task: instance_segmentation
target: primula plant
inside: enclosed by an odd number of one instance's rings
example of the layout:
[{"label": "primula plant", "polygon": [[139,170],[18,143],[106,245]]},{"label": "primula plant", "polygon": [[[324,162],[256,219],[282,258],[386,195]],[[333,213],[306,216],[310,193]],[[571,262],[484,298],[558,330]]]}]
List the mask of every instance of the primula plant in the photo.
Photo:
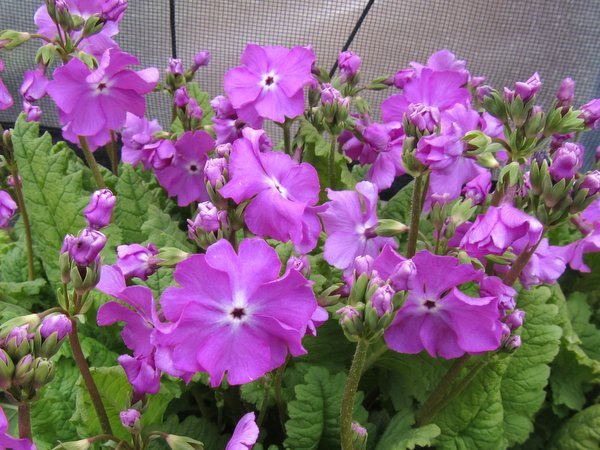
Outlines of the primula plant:
[{"label": "primula plant", "polygon": [[[319,68],[313,48],[247,45],[237,66],[224,73],[223,93],[212,99],[202,89],[202,70],[211,55],[202,50],[191,63],[172,58],[163,68],[139,68],[136,57],[121,50],[116,39],[127,0],[46,0],[35,13],[36,32],[1,31],[0,49],[12,50],[29,41],[41,45],[20,87],[24,112],[2,136],[0,211],[0,447],[14,449],[288,449],[399,450],[430,446],[440,449],[594,449],[600,447],[600,309],[600,204],[600,171],[582,172],[584,149],[578,137],[600,125],[600,99],[574,106],[574,81],[567,78],[558,86],[543,86],[539,74],[498,91],[468,71],[466,63],[445,49],[435,53],[424,63],[413,62],[393,75],[363,81],[360,57],[349,50],[339,54],[337,77]],[[40,100],[48,96],[56,107],[64,142],[39,134]],[[166,124],[144,114],[150,95],[171,104]],[[362,96],[371,90],[391,92],[376,112]],[[558,90],[549,109],[537,104],[541,87]],[[15,101],[0,81],[0,109]]]}]

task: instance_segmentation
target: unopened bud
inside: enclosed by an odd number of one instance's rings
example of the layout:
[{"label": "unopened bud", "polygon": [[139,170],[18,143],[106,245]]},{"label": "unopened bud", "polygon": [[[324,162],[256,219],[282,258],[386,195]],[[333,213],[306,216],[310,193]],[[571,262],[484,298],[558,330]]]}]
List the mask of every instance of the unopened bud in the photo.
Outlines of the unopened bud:
[{"label": "unopened bud", "polygon": [[512,352],[516,351],[521,345],[521,337],[518,335],[511,335],[507,340],[505,343],[505,347],[507,351]]},{"label": "unopened bud", "polygon": [[362,313],[358,309],[350,305],[346,305],[335,312],[340,316],[340,324],[344,332],[349,339],[353,340],[362,335],[363,330],[362,317]]},{"label": "unopened bud", "polygon": [[520,310],[516,309],[508,315],[505,320],[505,323],[513,330],[520,328],[523,324],[525,316],[525,311]]},{"label": "unopened bud", "polygon": [[56,371],[56,366],[52,362],[45,358],[37,358],[34,362],[33,368],[34,374],[32,382],[32,387],[35,389],[39,389],[51,382],[55,375]]},{"label": "unopened bud", "polygon": [[409,227],[402,223],[391,219],[379,219],[376,229],[376,234],[379,236],[390,237],[394,237],[399,235],[404,234],[409,230]]},{"label": "unopened bud", "polygon": [[414,288],[414,283],[417,273],[417,268],[412,260],[408,259],[399,263],[394,269],[389,278],[390,283],[394,290],[399,291],[406,291]]},{"label": "unopened bud", "polygon": [[169,434],[165,439],[171,450],[203,450],[204,446],[201,442],[187,437]]},{"label": "unopened bud", "polygon": [[139,411],[135,409],[128,409],[120,412],[119,416],[122,424],[125,428],[134,433],[138,433],[141,429],[140,422],[140,418],[141,416]]},{"label": "unopened bud", "polygon": [[352,446],[353,450],[362,450],[366,449],[366,446],[368,435],[367,429],[363,427],[357,422],[352,422],[351,426],[352,434],[352,442],[353,442]]}]

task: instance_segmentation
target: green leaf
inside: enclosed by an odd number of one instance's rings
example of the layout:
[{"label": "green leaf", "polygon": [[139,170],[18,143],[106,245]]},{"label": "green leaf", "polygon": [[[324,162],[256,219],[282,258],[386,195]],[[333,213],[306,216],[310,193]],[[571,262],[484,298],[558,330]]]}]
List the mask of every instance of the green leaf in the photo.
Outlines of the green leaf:
[{"label": "green leaf", "polygon": [[414,181],[411,181],[388,201],[379,214],[380,218],[396,220],[405,224],[410,223],[410,214]]},{"label": "green leaf", "polygon": [[46,285],[46,281],[43,279],[35,279],[37,280],[18,282],[0,281],[0,301],[10,303],[17,304],[27,309],[31,309],[33,304],[40,303],[39,296],[42,290]]},{"label": "green leaf", "polygon": [[[330,187],[329,170],[329,157],[331,144],[329,140],[325,140],[321,134],[311,123],[302,118],[297,137],[303,149],[302,157],[303,161],[311,164],[318,172],[321,189],[320,196],[321,203],[327,201],[326,187]],[[348,168],[350,160],[338,151],[336,142],[334,166],[334,176],[335,190],[352,189],[356,182]]]},{"label": "green leaf", "polygon": [[82,164],[77,165],[72,162],[72,152],[63,142],[52,147],[52,141],[48,132],[39,138],[39,125],[34,122],[26,122],[22,114],[17,121],[12,136],[15,157],[23,183],[23,192],[31,224],[35,254],[41,259],[49,282],[55,286],[60,282],[60,274],[58,264],[59,251],[66,233],[76,233],[86,225],[81,211],[89,199],[89,193],[85,192],[83,186],[84,168]]},{"label": "green leaf", "polygon": [[396,450],[415,449],[416,446],[422,447],[431,446],[434,440],[440,433],[440,428],[434,424],[430,424],[417,428],[410,428],[414,421],[413,413],[408,410],[404,410],[393,417],[376,446],[376,450]]},{"label": "green leaf", "polygon": [[46,450],[54,448],[58,441],[69,441],[79,439],[76,427],[70,420],[75,408],[77,390],[74,388],[80,376],[79,370],[71,359],[61,358],[56,363],[58,364],[56,376],[52,382],[42,389],[39,399],[33,403],[31,413],[32,430],[38,450]]},{"label": "green leaf", "polygon": [[[229,436],[221,435],[216,425],[212,422],[202,417],[188,416],[182,421],[174,414],[169,416],[167,420],[161,425],[160,430],[172,434],[189,437],[197,440],[203,442],[204,448],[208,450],[213,449],[221,449],[225,448],[229,440]],[[151,448],[169,448],[158,441],[153,441]]]},{"label": "green leaf", "polygon": [[[325,450],[339,448],[340,444],[339,437],[340,432],[339,419],[339,414],[346,378],[345,372],[331,375],[326,368],[312,366],[304,377],[304,383],[295,387],[296,398],[288,404],[289,419],[285,425],[287,436],[284,447],[296,450],[311,449],[321,449]],[[364,426],[367,418],[367,412],[360,406],[362,399],[362,395],[357,395],[354,417]]]},{"label": "green leaf", "polygon": [[574,416],[565,423],[557,433],[553,440],[554,444],[551,449],[560,450],[597,450],[600,446],[600,405],[596,404],[585,409]]},{"label": "green leaf", "polygon": [[173,221],[170,215],[162,211],[156,205],[150,205],[148,212],[148,218],[141,227],[143,233],[147,236],[147,240],[152,243],[157,247],[175,247],[185,251],[193,251],[193,247],[189,241],[185,232],[179,228],[177,222]]}]

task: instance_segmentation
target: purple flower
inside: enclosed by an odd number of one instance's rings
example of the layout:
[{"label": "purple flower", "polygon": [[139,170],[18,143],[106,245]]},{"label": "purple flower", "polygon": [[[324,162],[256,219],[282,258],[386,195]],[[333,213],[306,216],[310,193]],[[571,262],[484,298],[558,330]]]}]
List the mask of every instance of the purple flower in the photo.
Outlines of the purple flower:
[{"label": "purple flower", "polygon": [[488,297],[496,297],[498,300],[498,305],[501,310],[512,310],[515,308],[516,304],[515,298],[517,294],[516,290],[513,288],[504,284],[500,278],[493,276],[487,276],[480,282],[480,295]]},{"label": "purple flower", "polygon": [[82,230],[77,237],[67,235],[63,243],[63,248],[61,249],[61,253],[68,252],[70,256],[78,266],[82,267],[91,265],[99,260],[100,253],[106,245],[107,239],[105,235],[99,231],[88,228]]},{"label": "purple flower", "polygon": [[252,449],[258,438],[259,434],[259,429],[255,422],[255,415],[253,411],[244,415],[239,421],[230,440],[227,445],[225,450],[247,450]]},{"label": "purple flower", "polygon": [[[12,107],[14,103],[13,99],[10,93],[0,77],[0,111],[7,109]],[[4,71],[4,62],[0,58],[0,72]]]},{"label": "purple flower", "polygon": [[349,131],[345,131],[340,135],[339,142],[342,143],[344,152],[351,158],[358,161],[362,165],[371,164],[365,179],[375,184],[381,190],[391,187],[395,177],[406,173],[402,164],[402,148],[404,135],[401,124],[397,122],[391,122],[383,124],[373,123],[367,125],[361,120],[357,120],[357,128],[361,130],[362,140]]},{"label": "purple flower", "polygon": [[361,59],[358,55],[351,51],[344,51],[339,54],[338,59],[338,66],[342,75],[342,82],[345,82],[355,77],[359,71],[361,64]]},{"label": "purple flower", "polygon": [[556,182],[562,179],[571,180],[582,166],[583,154],[583,150],[579,144],[567,142],[560,147],[556,151],[552,156],[552,162],[549,168],[549,173]]},{"label": "purple flower", "polygon": [[600,191],[600,170],[595,170],[586,173],[583,178],[583,181],[581,182],[580,189],[588,189],[588,193],[587,196],[590,197],[594,195]]},{"label": "purple flower", "polygon": [[394,77],[394,86],[399,89],[403,89],[409,81],[410,82],[416,75],[415,70],[411,68],[405,68],[407,69],[402,69],[397,72]]},{"label": "purple flower", "polygon": [[110,224],[113,209],[116,203],[117,199],[109,189],[102,189],[94,192],[91,197],[90,202],[84,211],[85,216],[89,227],[95,229],[102,229]]},{"label": "purple flower", "polygon": [[[112,39],[119,31],[119,22],[123,15],[113,17],[105,17],[105,19],[109,19],[103,26],[100,32],[88,37],[84,37],[82,28],[70,32],[70,37],[73,42],[79,42],[78,48],[98,58],[108,49],[119,49],[118,44]],[[61,3],[70,14],[79,16],[87,19],[93,15],[102,16],[103,8],[114,0],[68,0]],[[57,29],[56,25],[50,17],[45,4],[39,7],[34,16],[34,21],[38,28],[38,33],[50,39],[55,39],[57,34]],[[56,4],[57,8],[61,5],[57,0]],[[117,20],[109,20],[113,18]]]},{"label": "purple flower", "polygon": [[119,22],[122,18],[128,6],[128,0],[105,0],[104,4],[102,8],[102,12],[101,16],[102,20],[107,21]]},{"label": "purple flower", "polygon": [[596,129],[600,120],[600,99],[595,99],[580,107],[581,113],[579,117],[584,121],[586,126],[591,128]]},{"label": "purple flower", "polygon": [[369,255],[360,255],[355,258],[353,265],[354,271],[357,277],[365,273],[369,278],[371,275],[373,270],[374,258]]},{"label": "purple flower", "polygon": [[32,102],[42,99],[46,94],[46,87],[49,81],[45,76],[43,70],[38,69],[34,70],[26,70],[24,76],[24,80],[20,88],[20,93],[27,102]]},{"label": "purple flower", "polygon": [[177,197],[178,206],[186,206],[195,201],[204,201],[209,199],[204,180],[203,169],[208,158],[208,153],[214,149],[215,143],[211,136],[204,131],[189,132],[187,131],[179,138],[175,144],[176,151],[171,164],[155,172],[159,182],[171,197]]},{"label": "purple flower", "polygon": [[195,237],[198,229],[205,232],[214,232],[219,230],[222,224],[227,224],[227,211],[220,210],[209,201],[198,203],[198,212],[193,221],[188,220],[188,235],[192,241]]},{"label": "purple flower", "polygon": [[474,206],[475,205],[479,205],[483,203],[486,199],[491,187],[491,171],[485,171],[467,183],[463,189],[463,192],[466,199],[471,199]]},{"label": "purple flower", "polygon": [[[519,278],[522,285],[527,288],[533,285],[538,285],[543,283],[554,284],[565,271],[567,262],[569,258],[569,247],[550,246],[547,238],[543,238],[521,273]],[[522,238],[513,245],[514,253],[519,254],[527,249],[527,238]]]},{"label": "purple flower", "polygon": [[199,69],[201,67],[207,66],[209,63],[211,59],[211,54],[208,50],[204,50],[195,54],[194,59],[194,63],[193,67],[194,71]]},{"label": "purple flower", "polygon": [[292,255],[288,260],[286,264],[286,270],[295,270],[299,271],[306,277],[308,277],[310,273],[310,262],[307,256],[305,255],[298,256]]},{"label": "purple flower", "polygon": [[[595,222],[593,230],[583,238],[572,243],[564,247],[562,247],[562,255],[572,269],[584,272],[591,272],[591,269],[584,263],[583,256],[587,253],[600,252],[600,222]],[[554,249],[561,249],[560,247],[554,247]]]},{"label": "purple flower", "polygon": [[117,247],[117,254],[118,258],[116,264],[119,268],[126,279],[136,277],[145,280],[158,269],[157,261],[154,257],[159,253],[154,245],[150,244],[143,246],[139,244],[132,244],[128,245],[121,245]]},{"label": "purple flower", "polygon": [[58,334],[57,335],[57,339],[60,340],[64,339],[67,335],[71,333],[72,328],[72,324],[70,319],[66,315],[62,314],[53,314],[46,317],[42,322],[40,328],[40,333],[43,338],[46,339],[54,333]]},{"label": "purple flower", "polygon": [[432,120],[436,119],[440,113],[459,104],[467,105],[472,97],[464,85],[466,81],[464,75],[459,72],[441,71],[434,71],[428,68],[423,68],[419,76],[415,77],[404,86],[404,93],[393,95],[383,102],[381,106],[383,119],[387,122],[395,121],[402,122],[405,115],[411,113],[416,115],[424,120],[425,129],[429,129]]},{"label": "purple flower", "polygon": [[184,71],[183,63],[182,63],[181,59],[171,58],[169,58],[167,72],[168,74],[177,75],[183,75]]},{"label": "purple flower", "polygon": [[222,119],[229,119],[237,117],[235,110],[227,97],[220,95],[214,98],[209,102],[215,114],[215,118]]},{"label": "purple flower", "polygon": [[139,429],[141,415],[139,411],[135,409],[127,409],[126,411],[121,411],[119,415],[121,423],[125,428],[130,429]]},{"label": "purple flower", "polygon": [[243,138],[234,142],[229,165],[230,178],[227,184],[219,191],[223,197],[232,199],[237,203],[250,200],[245,212],[245,222],[251,232],[259,236],[268,236],[283,242],[292,241],[299,253],[307,253],[315,247],[321,228],[314,206],[318,203],[319,191],[319,180],[315,168],[307,163],[298,164],[288,155],[280,152],[260,151],[260,141],[265,135],[264,131],[259,131],[248,128],[243,131]]},{"label": "purple flower", "polygon": [[433,169],[444,169],[452,165],[459,156],[463,154],[464,144],[456,134],[452,133],[443,133],[441,134],[432,134],[419,139],[415,153],[415,157],[424,165]]},{"label": "purple flower", "polygon": [[568,77],[563,79],[556,94],[557,102],[557,106],[564,108],[568,108],[572,105],[574,98],[575,81],[572,78]]},{"label": "purple flower", "polygon": [[218,182],[224,184],[226,180],[225,181],[224,173],[227,169],[228,164],[226,158],[212,158],[207,160],[204,169],[204,176],[213,187],[216,187]]},{"label": "purple flower", "polygon": [[187,89],[185,86],[178,89],[174,92],[174,103],[177,107],[181,108],[185,108],[189,103],[190,101],[190,97]]},{"label": "purple flower", "polygon": [[471,256],[483,256],[487,254],[501,255],[516,241],[522,238],[528,247],[535,245],[540,240],[543,230],[542,224],[535,218],[506,203],[498,207],[490,206],[485,214],[479,215],[472,226],[464,235],[460,244]]},{"label": "purple flower", "polygon": [[93,142],[94,146],[103,145],[110,141],[110,131],[120,129],[125,124],[127,111],[140,117],[144,115],[146,105],[144,95],[152,91],[158,81],[159,75],[157,69],[151,68],[136,72],[126,68],[128,65],[139,64],[138,60],[131,55],[115,49],[110,49],[103,53],[98,68],[92,71],[87,65],[77,58],[73,58],[66,64],[56,69],[54,73],[54,80],[48,83],[46,90],[57,106],[63,127],[63,136],[73,142],[78,142],[77,136],[86,136],[94,138]]},{"label": "purple flower", "polygon": [[197,101],[193,98],[191,98],[188,104],[188,106],[187,113],[189,117],[197,119],[199,121],[201,121],[203,117],[204,113],[203,109],[198,105]]},{"label": "purple flower", "polygon": [[11,219],[17,210],[17,205],[12,199],[10,195],[6,191],[0,190],[0,228],[6,228],[9,224]]},{"label": "purple flower", "polygon": [[[152,168],[156,171],[169,167],[176,157],[177,151],[175,144],[170,139],[160,139],[143,147],[143,156],[147,158],[147,162],[148,168]],[[143,161],[145,167],[146,165],[146,161]]]},{"label": "purple flower", "polygon": [[378,287],[373,294],[371,298],[371,304],[375,309],[379,317],[380,317],[386,314],[391,314],[393,310],[392,299],[395,293],[391,286],[387,284]]},{"label": "purple flower", "polygon": [[237,254],[229,242],[223,239],[208,247],[206,254],[193,255],[178,264],[174,276],[180,287],[170,287],[162,294],[161,303],[165,318],[177,324],[172,330],[159,332],[157,344],[171,354],[171,360],[175,369],[191,373],[205,371],[209,373],[212,387],[219,386],[226,371],[229,384],[235,385],[249,382],[280,366],[285,361],[288,351],[294,356],[306,353],[301,342],[317,304],[309,282],[298,271],[292,270],[279,277],[281,263],[275,250],[261,239],[243,239]]},{"label": "purple flower", "polygon": [[466,67],[466,61],[457,59],[453,53],[444,49],[434,53],[428,58],[426,66],[416,62],[411,62],[410,64],[419,77],[423,69],[427,68],[436,72],[453,72],[461,75],[465,84],[470,76],[470,75]]},{"label": "purple flower", "polygon": [[447,256],[437,256],[425,251],[420,251],[412,259],[417,269],[415,287],[409,292],[406,302],[398,312],[394,321],[385,333],[385,341],[391,349],[403,353],[415,354],[425,350],[433,357],[439,356],[447,359],[460,357],[465,353],[474,354],[494,350],[500,346],[502,333],[496,297],[472,297],[465,294],[458,287],[465,283],[482,281],[483,273],[474,269],[470,264],[460,264],[456,258]]},{"label": "purple flower", "polygon": [[542,84],[538,73],[536,71],[526,82],[516,82],[514,91],[515,95],[521,97],[521,98],[525,104],[534,97],[537,93],[541,87]]},{"label": "purple flower", "polygon": [[42,110],[39,106],[33,105],[26,101],[23,101],[23,110],[26,116],[26,122],[39,122],[41,118],[42,114]]},{"label": "purple flower", "polygon": [[242,66],[229,70],[224,76],[224,88],[239,116],[247,122],[254,122],[257,116],[270,119],[276,122],[283,123],[286,117],[294,118],[302,114],[304,110],[304,101],[303,88],[312,82],[311,66],[315,58],[313,51],[305,47],[295,47],[290,50],[286,48],[277,46],[267,46],[263,47],[249,43],[241,57]]},{"label": "purple flower", "polygon": [[19,439],[15,438],[8,434],[9,423],[5,414],[2,408],[0,406],[0,448],[15,450],[36,450],[36,446],[28,439]]},{"label": "purple flower", "polygon": [[356,184],[356,191],[335,191],[328,189],[329,202],[324,205],[327,209],[320,213],[327,235],[324,250],[324,257],[327,262],[336,267],[343,270],[350,268],[357,256],[368,255],[375,257],[386,244],[396,247],[395,239],[379,237],[374,233],[378,220],[376,211],[378,199],[378,193],[375,185],[367,181]]},{"label": "purple flower", "polygon": [[150,168],[149,160],[152,153],[155,149],[148,146],[156,141],[152,135],[163,130],[156,120],[149,121],[143,117],[138,117],[132,113],[127,113],[125,127],[121,135],[123,145],[122,150],[122,161],[130,164],[134,166],[141,162],[143,163],[145,170]]},{"label": "purple flower", "polygon": [[124,370],[127,378],[133,389],[136,398],[140,398],[144,394],[155,394],[159,392],[160,388],[160,379],[162,372],[156,367],[156,363],[153,355],[139,356],[132,356],[126,354],[118,356],[117,360]]}]

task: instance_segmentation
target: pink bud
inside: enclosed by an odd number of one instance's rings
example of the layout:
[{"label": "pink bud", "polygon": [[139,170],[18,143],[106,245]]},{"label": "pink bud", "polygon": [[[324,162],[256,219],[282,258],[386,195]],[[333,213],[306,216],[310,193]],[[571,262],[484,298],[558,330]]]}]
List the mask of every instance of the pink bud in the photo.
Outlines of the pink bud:
[{"label": "pink bud", "polygon": [[105,227],[110,224],[112,212],[117,200],[113,193],[108,189],[101,189],[93,193],[91,197],[90,202],[84,211],[84,214],[90,228],[99,229]]},{"label": "pink bud", "polygon": [[190,97],[187,89],[185,86],[176,90],[174,94],[174,103],[178,108],[182,108],[182,109],[186,107],[190,101]]},{"label": "pink bud", "polygon": [[525,312],[521,310],[517,309],[515,309],[512,313],[507,316],[505,320],[506,324],[513,330],[520,328],[523,324],[525,316]]},{"label": "pink bud", "polygon": [[404,291],[409,290],[414,288],[414,282],[417,272],[417,268],[411,259],[400,262],[395,268],[389,278],[390,283],[394,290],[399,291]]},{"label": "pink bud", "polygon": [[393,310],[392,300],[395,293],[390,285],[386,284],[376,289],[376,290],[371,298],[371,302],[376,311],[378,316],[380,317],[388,313],[391,313]]},{"label": "pink bud", "polygon": [[62,314],[53,314],[46,317],[42,322],[40,329],[40,333],[43,338],[46,339],[54,333],[57,333],[58,340],[61,340],[71,332],[72,328],[72,322],[66,315]]},{"label": "pink bud", "polygon": [[224,172],[227,168],[228,164],[226,158],[211,158],[206,161],[204,168],[204,176],[213,187],[217,187],[216,186],[218,182],[225,184]]},{"label": "pink bud", "polygon": [[206,66],[208,65],[211,59],[211,54],[208,50],[204,50],[195,54],[194,59],[194,69],[196,70],[201,67]]},{"label": "pink bud", "polygon": [[141,415],[139,411],[135,409],[130,409],[123,411],[119,414],[122,425],[126,428],[132,430],[139,429],[140,425],[140,419]]}]

